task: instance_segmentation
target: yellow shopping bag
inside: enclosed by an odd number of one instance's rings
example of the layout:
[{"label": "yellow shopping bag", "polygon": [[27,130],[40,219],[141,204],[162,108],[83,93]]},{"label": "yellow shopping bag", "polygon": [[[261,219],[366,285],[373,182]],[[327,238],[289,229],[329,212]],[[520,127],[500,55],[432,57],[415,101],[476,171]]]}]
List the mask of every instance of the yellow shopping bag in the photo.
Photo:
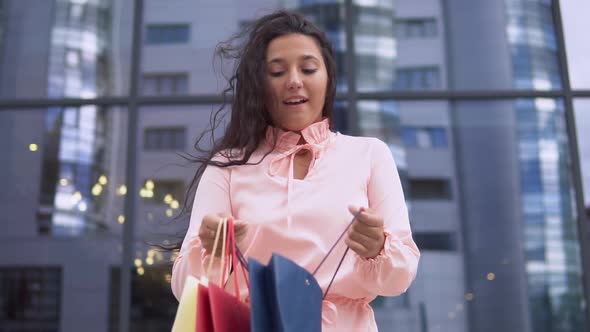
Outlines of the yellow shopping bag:
[{"label": "yellow shopping bag", "polygon": [[[198,279],[191,275],[188,275],[185,281],[179,304],[171,332],[192,332],[196,331],[198,294],[199,285],[208,286],[208,277],[213,266],[214,256],[212,256],[206,273],[207,277],[204,276]],[[223,219],[218,225],[213,248],[213,253],[216,252],[220,234],[223,233],[222,256],[222,263],[225,250],[226,234],[226,223],[227,219]]]},{"label": "yellow shopping bag", "polygon": [[171,332],[179,332],[196,331],[197,300],[199,280],[193,276],[189,275],[186,279],[177,311],[173,327]]}]

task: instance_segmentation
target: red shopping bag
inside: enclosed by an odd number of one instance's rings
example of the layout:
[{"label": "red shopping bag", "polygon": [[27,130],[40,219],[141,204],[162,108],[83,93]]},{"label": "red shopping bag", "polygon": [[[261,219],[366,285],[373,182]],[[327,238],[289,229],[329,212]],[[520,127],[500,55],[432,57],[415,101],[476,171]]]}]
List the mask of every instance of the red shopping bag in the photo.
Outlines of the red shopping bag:
[{"label": "red shopping bag", "polygon": [[237,275],[239,265],[241,268],[248,287],[247,275],[244,264],[238,258],[236,252],[235,236],[233,220],[229,219],[226,224],[228,229],[227,236],[228,240],[222,250],[221,279],[220,285],[225,285],[229,278],[226,274],[231,260],[231,266],[233,270],[235,295],[230,294],[220,287],[212,283],[207,286],[200,284],[199,287],[197,303],[197,313],[196,332],[221,332],[250,331],[250,310],[248,306],[239,299],[239,287]]},{"label": "red shopping bag", "polygon": [[211,309],[209,291],[210,287],[215,285],[213,283],[209,283],[206,287],[204,284],[200,283],[198,287],[197,300],[197,316],[195,327],[196,325],[196,332],[209,332],[214,331],[213,326],[213,322],[211,314]]}]

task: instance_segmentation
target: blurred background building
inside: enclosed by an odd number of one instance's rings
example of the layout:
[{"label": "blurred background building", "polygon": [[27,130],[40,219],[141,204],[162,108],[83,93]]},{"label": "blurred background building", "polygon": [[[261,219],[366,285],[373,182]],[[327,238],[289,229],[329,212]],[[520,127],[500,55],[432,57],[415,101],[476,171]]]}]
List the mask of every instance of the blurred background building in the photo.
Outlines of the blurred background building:
[{"label": "blurred background building", "polygon": [[[170,269],[174,256],[157,250],[151,243],[168,243],[186,224],[171,221],[180,209],[195,168],[178,155],[191,151],[198,135],[208,127],[210,113],[219,109],[224,82],[220,74],[232,66],[213,59],[216,44],[251,24],[258,16],[283,8],[299,11],[321,26],[333,43],[338,64],[337,130],[347,134],[379,137],[390,146],[402,177],[415,238],[423,253],[418,278],[406,294],[392,298],[378,297],[372,304],[381,331],[587,331],[588,322],[587,293],[584,289],[590,255],[583,203],[583,181],[590,187],[590,137],[590,80],[590,68],[576,60],[590,55],[573,24],[590,26],[575,14],[590,8],[580,0],[558,4],[548,0],[445,1],[373,0],[298,1],[288,0],[220,1],[0,0],[0,144],[3,154],[0,173],[5,190],[0,190],[0,331],[162,331],[170,328],[177,304],[170,291]],[[131,221],[124,211],[129,198],[137,209]],[[121,272],[122,264],[133,269],[129,284]],[[128,129],[137,128],[136,145],[130,146]],[[570,72],[565,71],[564,35],[567,43]],[[579,121],[571,126],[566,120],[574,114]],[[131,111],[138,114],[137,122],[129,122]],[[140,24],[140,35],[133,35],[135,24]],[[131,167],[132,180],[127,182],[126,171]],[[563,16],[566,34],[560,30]]]}]

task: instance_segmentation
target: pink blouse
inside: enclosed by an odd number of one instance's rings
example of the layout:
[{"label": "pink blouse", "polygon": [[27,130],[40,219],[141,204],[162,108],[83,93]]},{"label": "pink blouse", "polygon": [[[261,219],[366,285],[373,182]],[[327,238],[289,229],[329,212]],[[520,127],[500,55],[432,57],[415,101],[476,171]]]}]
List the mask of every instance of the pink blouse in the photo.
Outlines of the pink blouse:
[{"label": "pink blouse", "polygon": [[[186,276],[190,274],[198,278],[204,275],[210,256],[202,247],[198,235],[202,218],[208,213],[227,213],[249,224],[248,232],[240,246],[245,256],[267,263],[273,252],[289,258],[309,271],[313,271],[353,218],[347,207],[353,205],[373,208],[384,218],[386,239],[383,251],[373,259],[362,258],[350,250],[330,289],[322,310],[322,331],[377,331],[374,314],[369,304],[376,296],[396,296],[406,291],[416,275],[420,253],[412,237],[405,200],[395,162],[387,145],[376,138],[356,137],[331,132],[326,118],[300,132],[307,144],[297,145],[301,135],[274,128],[268,128],[266,142],[249,158],[252,164],[222,168],[210,166],[205,169],[196,193],[189,228],[173,268],[172,277],[172,289],[175,296],[180,298]],[[342,239],[315,276],[323,291],[327,287],[346,248]],[[313,156],[306,177],[301,180],[293,178],[293,160],[296,153],[303,149],[310,150]],[[277,135],[277,148],[258,164],[272,141],[273,135]],[[240,294],[245,298],[249,295],[244,282],[240,277]],[[218,267],[208,280],[218,282]],[[233,293],[233,277],[227,287]]]}]

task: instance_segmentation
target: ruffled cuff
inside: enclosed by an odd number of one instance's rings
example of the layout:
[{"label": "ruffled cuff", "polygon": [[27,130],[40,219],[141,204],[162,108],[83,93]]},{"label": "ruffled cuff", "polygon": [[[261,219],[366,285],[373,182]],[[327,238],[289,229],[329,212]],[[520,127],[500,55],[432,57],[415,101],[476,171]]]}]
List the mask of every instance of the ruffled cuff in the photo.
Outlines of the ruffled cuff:
[{"label": "ruffled cuff", "polygon": [[368,288],[366,289],[376,295],[391,296],[396,296],[406,291],[415,277],[420,254],[417,248],[413,243],[409,244],[405,244],[402,239],[385,231],[385,237],[384,248],[378,256],[369,259],[363,258],[357,255],[354,265],[354,270],[356,277]]},{"label": "ruffled cuff", "polygon": [[360,271],[364,272],[368,270],[373,270],[377,268],[387,261],[392,257],[391,252],[391,235],[388,231],[384,231],[385,238],[384,245],[382,249],[378,255],[372,258],[368,258],[357,255],[357,259],[355,265],[355,271],[360,272]]}]

